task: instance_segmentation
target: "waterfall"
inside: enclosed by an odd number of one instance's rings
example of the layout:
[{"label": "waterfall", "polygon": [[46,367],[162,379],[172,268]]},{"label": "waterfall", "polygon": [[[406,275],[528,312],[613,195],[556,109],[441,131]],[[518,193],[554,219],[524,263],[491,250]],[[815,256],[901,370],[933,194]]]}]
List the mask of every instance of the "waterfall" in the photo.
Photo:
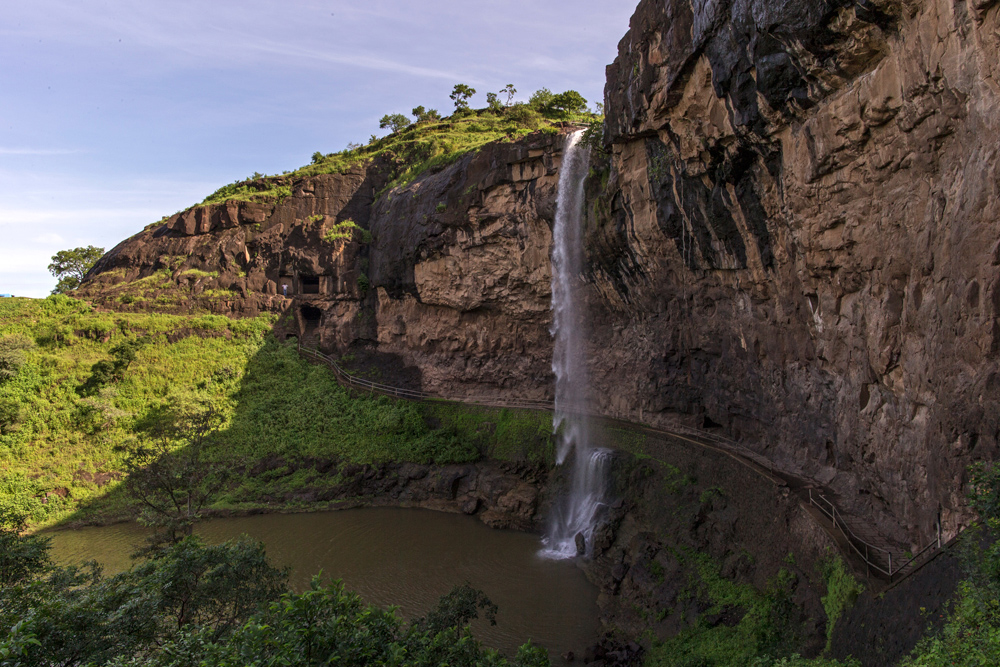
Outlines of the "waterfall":
[{"label": "waterfall", "polygon": [[579,287],[583,262],[583,228],[584,182],[589,168],[589,149],[579,145],[583,132],[578,130],[567,138],[560,172],[553,238],[552,265],[552,297],[554,349],[552,367],[556,377],[555,394],[554,430],[558,436],[557,465],[567,465],[570,478],[569,491],[554,503],[542,555],[551,558],[571,558],[583,551],[590,552],[594,519],[605,503],[610,454],[607,450],[595,449],[591,441],[587,413],[589,384],[585,351],[586,331]]}]

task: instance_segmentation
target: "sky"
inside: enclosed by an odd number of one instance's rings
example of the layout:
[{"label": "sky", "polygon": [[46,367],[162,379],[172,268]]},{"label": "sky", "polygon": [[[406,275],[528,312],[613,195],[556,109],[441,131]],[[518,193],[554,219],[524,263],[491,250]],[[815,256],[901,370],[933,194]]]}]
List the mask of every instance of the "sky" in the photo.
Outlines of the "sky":
[{"label": "sky", "polygon": [[579,91],[592,104],[603,100],[604,67],[613,61],[637,0],[329,0],[325,1],[195,0],[34,0],[6,4],[0,23],[0,191],[0,293],[45,297],[57,281],[45,269],[56,251],[90,244],[108,249],[156,220],[195,204],[221,186],[257,172],[272,174],[306,165],[315,151],[334,152],[379,133],[378,120],[385,113],[405,113],[417,105],[451,113],[449,94],[456,83],[467,83],[478,91],[472,106],[485,106],[485,94],[513,83],[522,101],[539,88]]}]

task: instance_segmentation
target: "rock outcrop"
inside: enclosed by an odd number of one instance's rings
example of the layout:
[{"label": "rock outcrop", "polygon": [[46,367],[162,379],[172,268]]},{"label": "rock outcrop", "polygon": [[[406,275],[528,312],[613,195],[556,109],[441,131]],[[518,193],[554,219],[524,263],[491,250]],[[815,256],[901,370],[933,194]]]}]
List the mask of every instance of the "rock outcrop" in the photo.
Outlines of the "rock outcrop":
[{"label": "rock outcrop", "polygon": [[538,132],[518,141],[495,143],[404,185],[385,191],[393,165],[382,159],[359,164],[345,173],[313,176],[290,183],[291,195],[277,201],[237,201],[194,207],[151,227],[113,249],[93,268],[79,294],[103,306],[119,309],[204,310],[235,316],[272,312],[283,314],[277,328],[281,336],[296,336],[340,355],[350,352],[361,362],[378,365],[386,380],[451,395],[463,392],[539,399],[551,395],[550,284],[551,230],[563,139],[559,133]]},{"label": "rock outcrop", "polygon": [[606,188],[592,182],[591,266],[595,395],[607,411],[654,423],[676,414],[721,427],[778,462],[830,484],[844,505],[877,521],[881,532],[907,546],[927,543],[940,515],[947,536],[963,524],[963,473],[970,461],[995,458],[1000,424],[1000,254],[998,144],[990,139],[1000,133],[1000,9],[995,2],[876,0],[857,2],[643,0],[608,72],[606,142],[611,155]]},{"label": "rock outcrop", "polygon": [[[993,0],[642,0],[608,74],[604,155],[594,154],[589,180],[587,281],[594,399],[601,412],[656,425],[678,419],[721,429],[790,470],[816,478],[836,491],[842,506],[869,518],[901,547],[923,546],[941,518],[947,537],[966,521],[962,490],[968,463],[995,457],[1000,426],[1000,200],[996,137],[1000,129],[1000,5]],[[386,189],[390,169],[377,162],[290,183],[291,196],[265,203],[231,202],[188,210],[118,246],[91,272],[82,294],[113,308],[196,306],[227,314],[283,313],[277,329],[382,368],[383,377],[432,392],[545,399],[552,393],[549,258],[562,137],[538,132],[521,141],[493,144],[403,186]],[[361,228],[325,242],[349,220]]]}]

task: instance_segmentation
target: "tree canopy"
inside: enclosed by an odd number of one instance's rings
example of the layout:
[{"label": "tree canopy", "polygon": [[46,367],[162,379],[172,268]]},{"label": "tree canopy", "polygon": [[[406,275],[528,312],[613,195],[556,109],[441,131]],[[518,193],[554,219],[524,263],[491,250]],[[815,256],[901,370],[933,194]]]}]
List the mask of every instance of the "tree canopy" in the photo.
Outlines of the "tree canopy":
[{"label": "tree canopy", "polygon": [[395,113],[397,114],[386,114],[381,118],[379,128],[384,129],[389,128],[394,133],[398,132],[407,127],[412,123],[404,114]]},{"label": "tree canopy", "polygon": [[476,90],[465,84],[456,84],[454,87],[450,97],[454,102],[456,111],[464,110],[469,108],[469,101],[472,96],[476,94]]},{"label": "tree canopy", "polygon": [[46,267],[59,281],[53,290],[53,294],[66,293],[79,287],[85,275],[104,254],[104,249],[93,246],[87,246],[57,252],[52,258],[52,262]]}]

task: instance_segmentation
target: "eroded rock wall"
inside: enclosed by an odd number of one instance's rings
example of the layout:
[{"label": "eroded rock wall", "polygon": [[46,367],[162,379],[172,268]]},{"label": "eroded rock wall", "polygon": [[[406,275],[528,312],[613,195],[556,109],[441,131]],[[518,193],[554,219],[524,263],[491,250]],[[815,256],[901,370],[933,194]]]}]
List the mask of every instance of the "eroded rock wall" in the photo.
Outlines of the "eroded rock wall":
[{"label": "eroded rock wall", "polygon": [[1000,426],[998,359],[1000,351],[1000,239],[997,154],[1000,131],[1000,9],[995,2],[899,1],[642,1],[608,71],[606,140],[611,154],[606,185],[591,182],[590,233],[595,395],[607,411],[654,423],[679,415],[724,429],[785,465],[829,484],[847,507],[876,519],[882,533],[914,546],[930,540],[939,511],[948,535],[962,524],[964,470],[974,460],[995,457]]},{"label": "eroded rock wall", "polygon": [[[341,174],[322,174],[289,182],[290,196],[266,202],[232,201],[187,209],[119,244],[93,268],[79,294],[101,306],[127,310],[204,310],[233,316],[279,313],[278,336],[294,336],[327,352],[353,360],[359,369],[385,382],[442,394],[544,398],[551,395],[550,276],[551,229],[564,136],[560,132],[542,131],[516,141],[493,143],[401,186],[387,188],[391,176],[400,170],[388,157],[360,164]],[[329,239],[331,230],[344,238]]]},{"label": "eroded rock wall", "polygon": [[377,288],[378,343],[380,352],[399,355],[422,370],[424,389],[444,395],[474,395],[543,398],[551,395],[551,231],[564,137],[558,134],[543,134],[523,143],[493,145],[439,173],[428,175],[378,201],[372,212],[372,279]]}]

